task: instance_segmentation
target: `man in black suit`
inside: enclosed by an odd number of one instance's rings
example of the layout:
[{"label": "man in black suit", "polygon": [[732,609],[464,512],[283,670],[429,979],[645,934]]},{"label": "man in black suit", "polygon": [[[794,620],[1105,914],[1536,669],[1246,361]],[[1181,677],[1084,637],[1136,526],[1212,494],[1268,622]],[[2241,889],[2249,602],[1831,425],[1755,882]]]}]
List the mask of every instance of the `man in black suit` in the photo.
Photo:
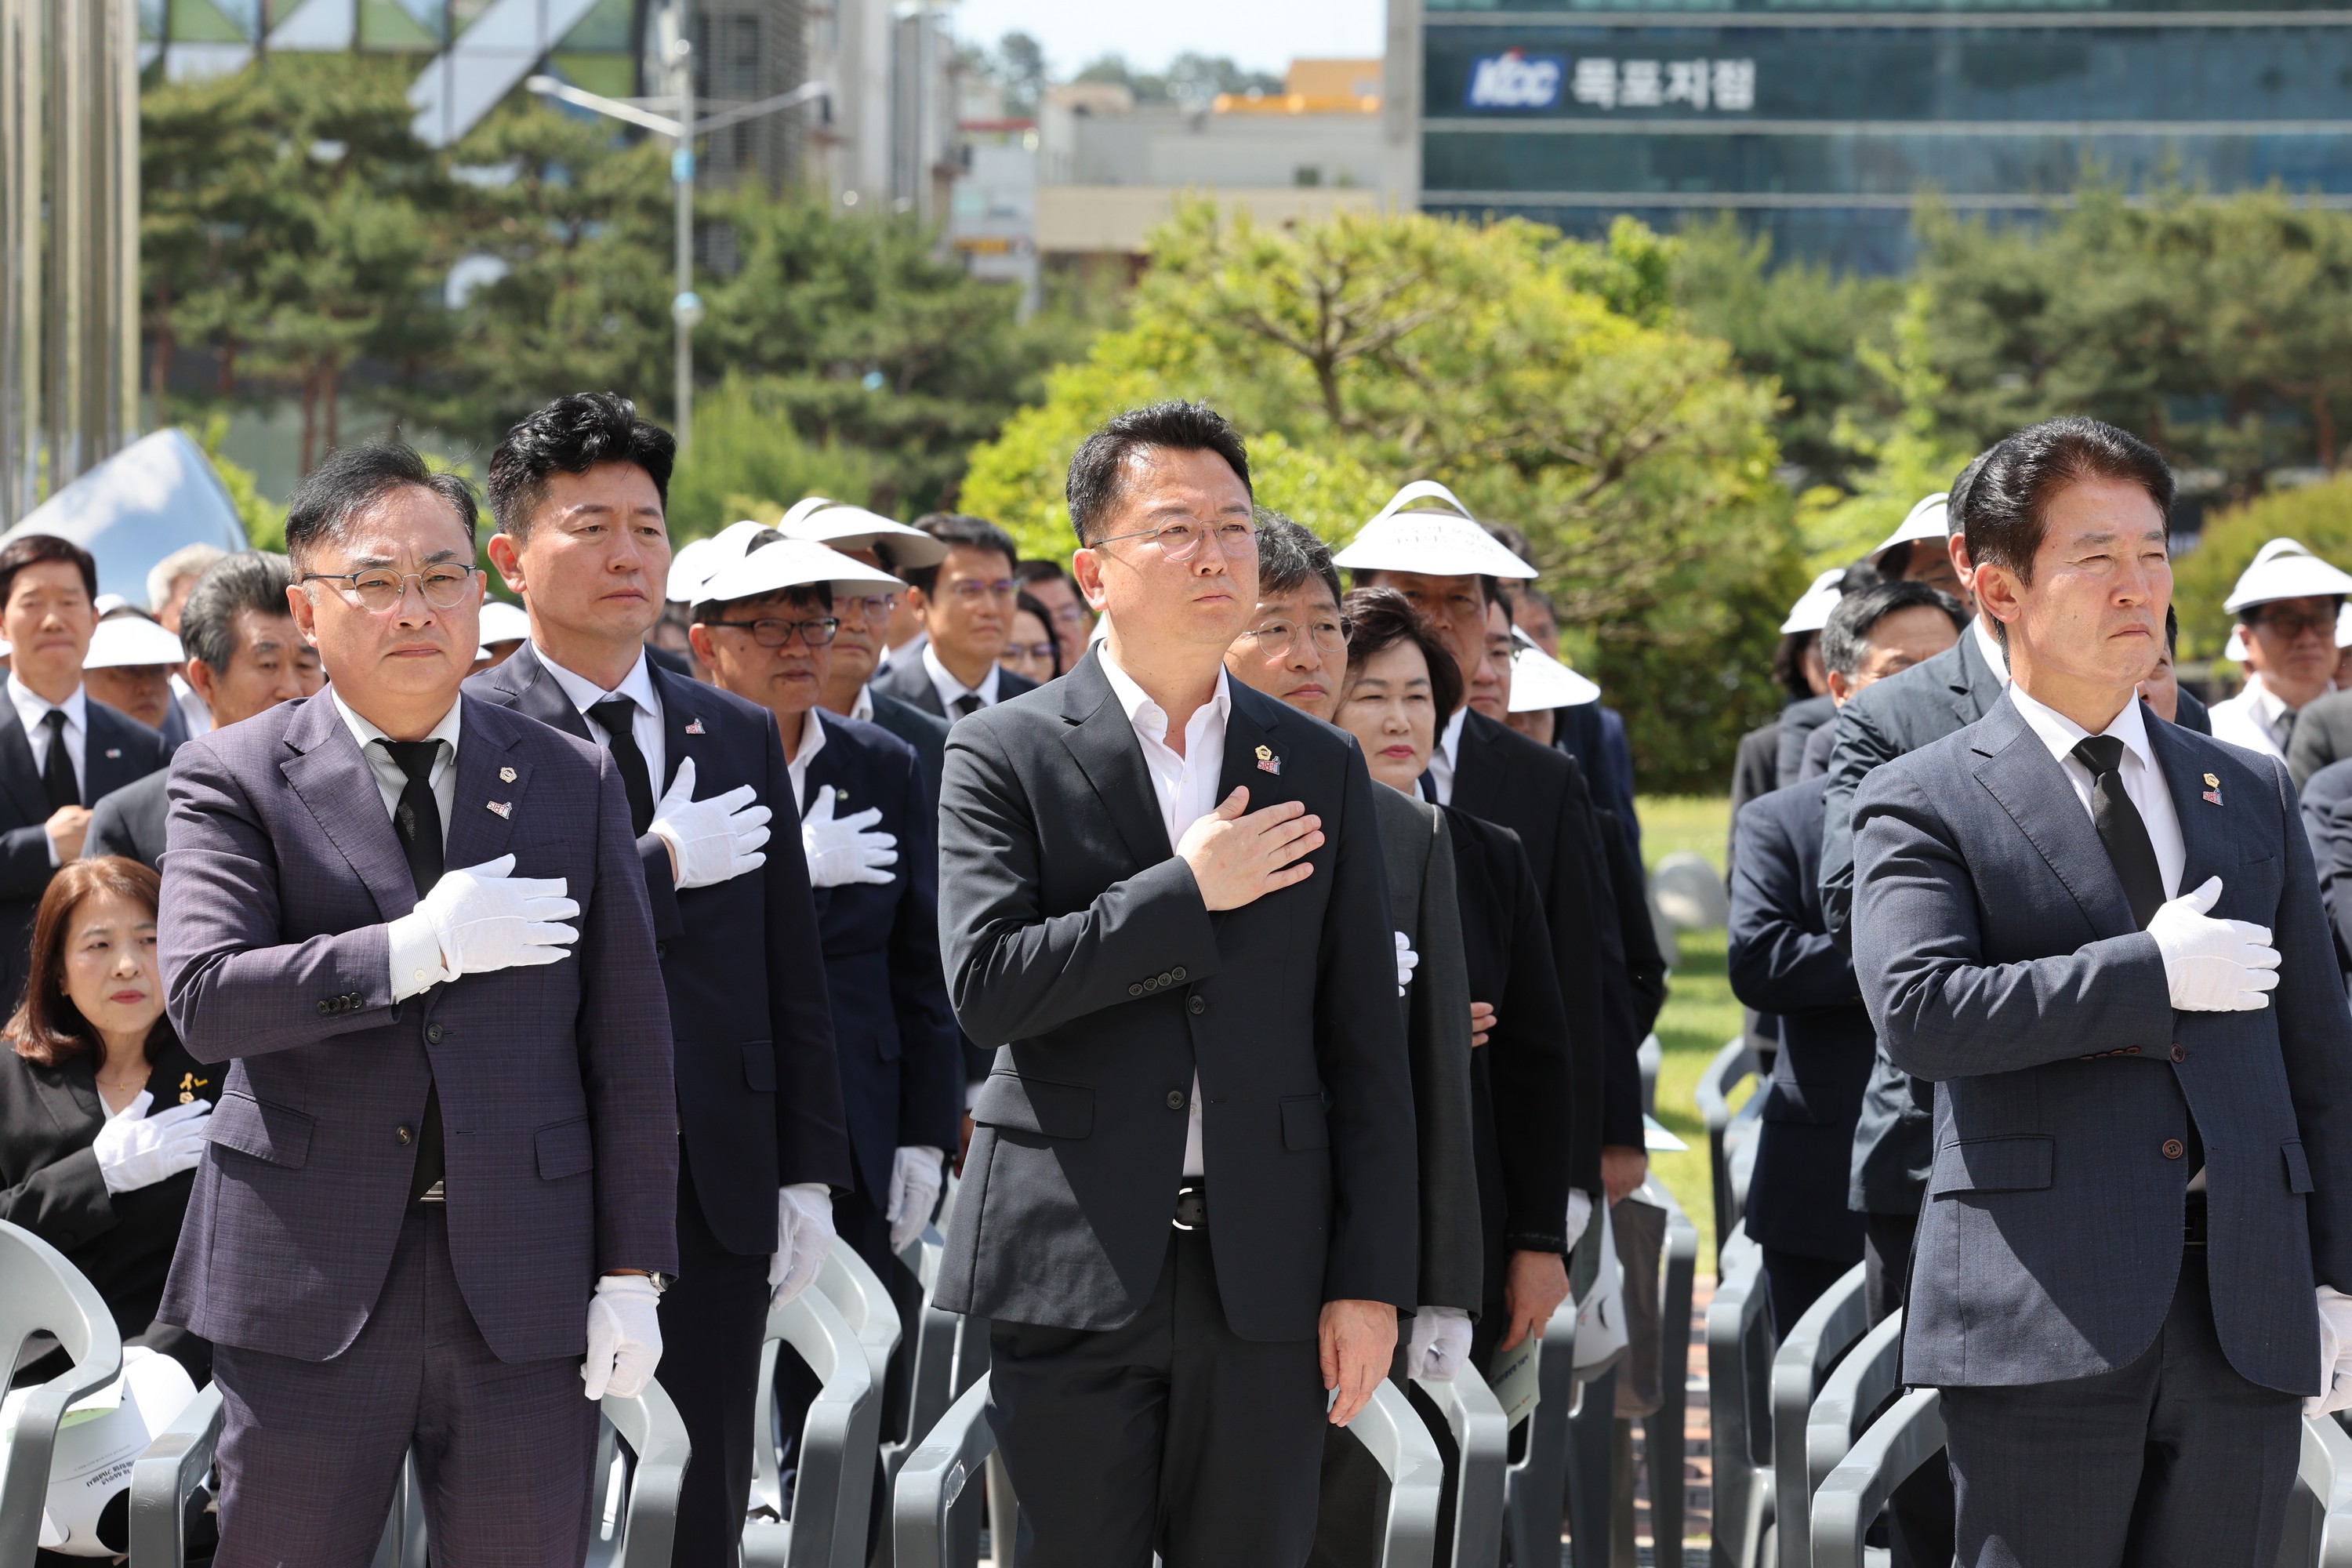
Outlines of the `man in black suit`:
[{"label": "man in black suit", "polygon": [[1079,447],[1067,484],[1081,589],[1111,625],[1105,643],[1057,682],[962,721],[950,737],[941,812],[941,929],[951,994],[967,1033],[1005,1044],[972,1111],[977,1124],[936,1295],[943,1307],[992,1320],[990,1417],[1022,1501],[1022,1568],[1145,1568],[1156,1548],[1171,1568],[1298,1568],[1312,1544],[1324,1425],[1351,1421],[1391,1368],[1400,1310],[1416,1302],[1416,1138],[1382,853],[1368,772],[1352,741],[1225,677],[1221,659],[1255,606],[1255,543],[1244,444],[1222,417],[1198,405],[1165,404],[1117,416]]},{"label": "man in black suit", "polygon": [[906,596],[923,629],[924,640],[918,653],[898,652],[873,680],[873,689],[950,722],[1033,689],[1037,683],[1001,667],[997,661],[1010,637],[1018,584],[1013,574],[1017,550],[1009,535],[991,521],[963,514],[933,513],[918,520],[916,527],[947,547],[944,557],[935,564],[909,565],[903,575],[909,587]]},{"label": "man in black suit", "polygon": [[54,535],[33,533],[0,547],[0,632],[11,647],[7,710],[0,713],[0,995],[18,996],[26,981],[32,916],[58,866],[83,855],[91,807],[107,795],[165,766],[166,752],[159,733],[86,696],[80,665],[95,626],[96,568],[91,557],[77,544]]},{"label": "man in black suit", "polygon": [[[211,728],[221,729],[285,701],[316,693],[326,680],[317,651],[299,636],[287,604],[292,574],[286,556],[268,552],[245,552],[215,560],[183,599],[179,636],[189,657],[184,676],[211,715]],[[165,840],[167,768],[105,795],[92,810],[84,851],[89,856],[120,855],[159,868]]]},{"label": "man in black suit", "polygon": [[693,1447],[674,1552],[679,1568],[719,1568],[732,1559],[749,1500],[758,1363],[768,1308],[813,1281],[833,1241],[832,1193],[854,1181],[818,937],[791,786],[773,716],[724,691],[678,678],[647,659],[643,633],[660,614],[670,553],[663,510],[675,443],[615,395],[563,396],[514,426],[490,458],[488,492],[499,526],[487,552],[531,616],[531,639],[505,662],[467,680],[467,692],[609,749],[626,786],[673,1026],[679,1139],[678,1279],[662,1298],[663,1384],[680,1409]]}]

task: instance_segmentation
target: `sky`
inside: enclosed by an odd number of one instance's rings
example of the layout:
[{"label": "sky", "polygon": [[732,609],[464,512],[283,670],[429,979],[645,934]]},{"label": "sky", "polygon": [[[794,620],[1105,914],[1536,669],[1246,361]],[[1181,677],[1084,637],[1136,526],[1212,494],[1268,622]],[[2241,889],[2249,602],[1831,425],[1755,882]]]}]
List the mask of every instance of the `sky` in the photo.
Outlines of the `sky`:
[{"label": "sky", "polygon": [[1101,54],[1118,51],[1137,68],[1158,69],[1187,49],[1212,56],[1229,56],[1244,68],[1280,74],[1292,58],[1377,58],[1384,53],[1385,0],[1186,0],[1175,5],[1099,0],[960,0],[952,11],[954,32],[962,39],[991,46],[1006,31],[1024,30],[1038,39],[1056,77],[1065,77]]}]

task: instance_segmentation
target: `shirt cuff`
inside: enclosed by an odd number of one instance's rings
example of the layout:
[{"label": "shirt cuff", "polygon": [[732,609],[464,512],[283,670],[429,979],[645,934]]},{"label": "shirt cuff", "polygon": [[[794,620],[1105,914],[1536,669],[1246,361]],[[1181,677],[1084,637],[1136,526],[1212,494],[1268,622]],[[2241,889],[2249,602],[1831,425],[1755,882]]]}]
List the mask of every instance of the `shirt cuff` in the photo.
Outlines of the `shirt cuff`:
[{"label": "shirt cuff", "polygon": [[45,834],[45,845],[47,848],[49,867],[54,870],[60,868],[62,864],[56,840]]},{"label": "shirt cuff", "polygon": [[413,912],[387,922],[391,996],[396,1004],[451,977],[446,972],[438,942],[429,920],[420,913]]}]

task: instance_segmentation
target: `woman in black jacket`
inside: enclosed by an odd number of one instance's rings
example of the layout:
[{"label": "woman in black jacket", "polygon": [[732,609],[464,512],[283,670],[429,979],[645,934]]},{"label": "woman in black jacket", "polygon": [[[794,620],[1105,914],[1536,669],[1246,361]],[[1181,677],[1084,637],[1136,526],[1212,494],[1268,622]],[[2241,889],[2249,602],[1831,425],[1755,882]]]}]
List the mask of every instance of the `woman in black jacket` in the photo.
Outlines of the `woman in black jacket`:
[{"label": "woman in black jacket", "polygon": [[1,1034],[11,1049],[0,1053],[0,1217],[43,1237],[82,1271],[112,1311],[124,1341],[173,1355],[200,1387],[210,1378],[210,1345],[184,1330],[154,1321],[219,1089],[220,1069],[196,1062],[180,1045],[166,1021],[156,948],[157,873],[134,860],[111,857],[67,863],[50,881],[35,917],[26,993]]}]

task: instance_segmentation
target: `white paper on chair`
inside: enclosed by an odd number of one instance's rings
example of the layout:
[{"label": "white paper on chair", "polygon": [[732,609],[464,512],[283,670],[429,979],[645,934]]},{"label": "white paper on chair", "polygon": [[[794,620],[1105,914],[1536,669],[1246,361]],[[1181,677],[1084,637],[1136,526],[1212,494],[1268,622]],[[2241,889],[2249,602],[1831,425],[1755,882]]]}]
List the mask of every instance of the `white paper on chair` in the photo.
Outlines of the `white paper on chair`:
[{"label": "white paper on chair", "polygon": [[1487,1377],[1491,1391],[1506,1415],[1507,1427],[1517,1426],[1531,1413],[1539,1399],[1538,1374],[1541,1335],[1530,1332],[1517,1346],[1496,1352]]}]

